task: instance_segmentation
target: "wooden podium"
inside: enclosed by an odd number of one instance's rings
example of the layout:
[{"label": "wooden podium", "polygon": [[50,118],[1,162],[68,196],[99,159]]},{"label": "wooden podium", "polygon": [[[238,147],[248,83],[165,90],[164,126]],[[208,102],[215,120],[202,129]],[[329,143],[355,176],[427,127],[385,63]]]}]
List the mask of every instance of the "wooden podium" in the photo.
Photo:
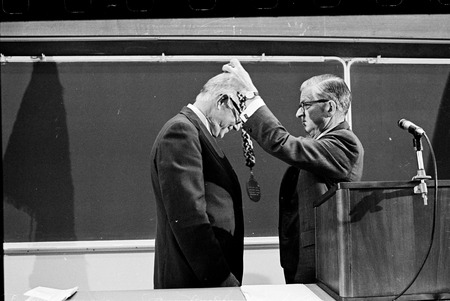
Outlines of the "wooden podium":
[{"label": "wooden podium", "polygon": [[[421,195],[413,193],[417,182],[364,182],[340,183],[315,202],[316,218],[316,263],[318,284],[336,300],[391,300],[404,290],[416,274],[428,251],[432,229],[435,200],[434,181],[427,181],[428,193],[428,205],[425,205]],[[436,223],[433,245],[425,266],[414,283],[399,300],[429,300],[450,299],[450,180],[438,181],[438,195]]]}]

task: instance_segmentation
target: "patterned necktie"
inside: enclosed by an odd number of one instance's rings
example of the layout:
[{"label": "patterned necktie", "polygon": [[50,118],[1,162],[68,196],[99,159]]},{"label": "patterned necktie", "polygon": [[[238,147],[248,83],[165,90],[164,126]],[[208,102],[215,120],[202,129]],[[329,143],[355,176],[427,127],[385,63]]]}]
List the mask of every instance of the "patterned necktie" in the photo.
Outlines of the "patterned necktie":
[{"label": "patterned necktie", "polygon": [[[243,142],[243,151],[245,159],[246,164],[250,169],[250,176],[248,181],[246,185],[247,193],[250,199],[255,202],[259,201],[261,197],[260,187],[254,176],[253,172],[253,168],[256,162],[254,153],[253,144],[251,140],[250,136],[242,127],[241,134]],[[245,97],[239,93],[239,97],[240,107],[241,111],[245,110]]]}]

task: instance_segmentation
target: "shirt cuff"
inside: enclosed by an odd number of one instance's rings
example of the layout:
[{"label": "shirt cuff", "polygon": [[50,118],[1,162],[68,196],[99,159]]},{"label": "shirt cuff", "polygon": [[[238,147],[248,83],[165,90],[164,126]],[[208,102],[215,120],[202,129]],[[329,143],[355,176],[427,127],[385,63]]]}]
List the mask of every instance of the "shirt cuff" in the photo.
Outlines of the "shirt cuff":
[{"label": "shirt cuff", "polygon": [[241,113],[240,118],[244,123],[261,107],[265,105],[265,103],[261,97],[260,96],[256,96],[255,100]]}]

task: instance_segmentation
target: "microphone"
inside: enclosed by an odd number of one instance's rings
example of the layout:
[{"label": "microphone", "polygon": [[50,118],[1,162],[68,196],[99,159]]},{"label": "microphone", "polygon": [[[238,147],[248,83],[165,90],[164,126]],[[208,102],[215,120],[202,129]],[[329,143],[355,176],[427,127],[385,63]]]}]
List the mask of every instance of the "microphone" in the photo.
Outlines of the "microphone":
[{"label": "microphone", "polygon": [[420,181],[419,185],[414,187],[414,194],[421,194],[424,201],[424,205],[427,205],[427,186],[425,182],[426,179],[430,179],[431,177],[426,175],[423,162],[422,153],[422,148],[420,140],[421,136],[425,135],[425,131],[420,127],[409,121],[405,119],[400,119],[398,122],[398,126],[403,129],[414,135],[414,145],[416,149],[417,154],[418,168],[417,175],[413,177],[412,181]]},{"label": "microphone", "polygon": [[414,136],[421,137],[425,132],[422,128],[409,121],[405,119],[400,119],[398,122],[398,126],[403,129],[414,135]]}]

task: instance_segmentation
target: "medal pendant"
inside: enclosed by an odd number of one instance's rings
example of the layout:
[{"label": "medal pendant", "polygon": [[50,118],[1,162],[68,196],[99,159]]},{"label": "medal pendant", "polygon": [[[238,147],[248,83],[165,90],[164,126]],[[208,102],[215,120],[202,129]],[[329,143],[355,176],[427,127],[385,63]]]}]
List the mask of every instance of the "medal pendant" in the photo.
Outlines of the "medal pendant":
[{"label": "medal pendant", "polygon": [[261,196],[260,186],[259,185],[254,176],[252,170],[251,173],[246,185],[247,193],[251,201],[257,202],[260,200]]}]

